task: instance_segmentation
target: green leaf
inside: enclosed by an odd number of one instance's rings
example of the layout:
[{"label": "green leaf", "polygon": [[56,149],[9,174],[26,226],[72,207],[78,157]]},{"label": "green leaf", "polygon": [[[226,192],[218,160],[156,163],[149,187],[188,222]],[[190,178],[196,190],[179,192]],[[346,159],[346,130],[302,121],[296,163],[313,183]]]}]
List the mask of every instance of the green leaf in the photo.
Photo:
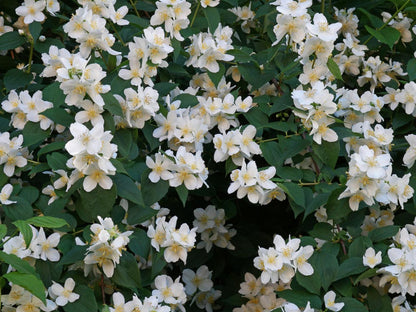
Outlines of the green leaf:
[{"label": "green leaf", "polygon": [[64,169],[68,168],[66,167],[67,157],[61,153],[55,152],[51,154],[48,154],[47,157],[47,162],[50,167],[54,170]]},{"label": "green leaf", "polygon": [[321,206],[327,203],[330,193],[322,193],[320,194],[319,194],[312,199],[312,201],[308,201],[306,204],[304,219],[310,214],[316,211]]},{"label": "green leaf", "polygon": [[337,275],[335,280],[340,280],[340,279],[361,273],[366,270],[366,268],[363,264],[363,258],[361,257],[354,257],[346,259],[344,262],[343,261],[339,267]]},{"label": "green leaf", "polygon": [[54,217],[46,216],[38,216],[25,220],[27,223],[38,227],[55,228],[59,228],[69,224],[63,219]]},{"label": "green leaf", "polygon": [[0,241],[4,238],[7,233],[7,226],[4,224],[0,224]]},{"label": "green leaf", "polygon": [[114,136],[113,141],[118,146],[118,150],[122,156],[127,158],[129,156],[130,152],[133,142],[133,138],[131,130],[127,129],[121,129],[117,130]]},{"label": "green leaf", "polygon": [[22,220],[18,220],[12,223],[18,228],[18,229],[22,234],[24,238],[25,243],[27,247],[30,245],[33,235],[33,233],[31,227],[26,223],[27,222]]},{"label": "green leaf", "polygon": [[14,32],[9,32],[5,33],[0,36],[0,50],[8,50],[13,49],[22,45],[26,42],[25,37],[20,35],[17,31],[12,31]]},{"label": "green leaf", "polygon": [[262,127],[266,124],[268,123],[268,116],[257,107],[250,109],[246,114],[245,112],[244,116],[249,122],[251,124],[257,128],[261,128]]},{"label": "green leaf", "polygon": [[88,222],[93,222],[97,220],[97,216],[108,217],[114,205],[117,195],[117,190],[114,184],[111,189],[107,190],[103,189],[98,186],[93,190],[91,192],[87,192],[83,190],[79,190],[80,198],[77,202],[76,209],[79,216],[83,221]]},{"label": "green leaf", "polygon": [[369,311],[372,312],[393,312],[393,310],[391,302],[391,298],[387,295],[380,295],[378,291],[372,287],[369,287],[367,292],[368,296],[367,297],[369,305]]},{"label": "green leaf", "polygon": [[41,32],[42,28],[42,24],[39,22],[33,22],[29,24],[29,30],[31,35],[32,35],[34,42],[36,42]]},{"label": "green leaf", "polygon": [[366,30],[380,42],[383,43],[387,44],[391,49],[397,40],[398,41],[400,37],[400,33],[397,29],[388,26],[383,28],[382,30],[377,30],[372,28],[367,25],[365,25]]},{"label": "green leaf", "polygon": [[22,134],[23,132],[24,141],[23,146],[29,146],[37,144],[44,141],[49,135],[50,133],[49,131],[43,130],[40,127],[39,123],[27,122],[24,128]]},{"label": "green leaf", "polygon": [[43,100],[47,101],[52,102],[55,108],[65,106],[65,96],[63,92],[60,88],[60,83],[58,82],[54,82],[46,87],[43,91]]},{"label": "green leaf", "polygon": [[65,265],[72,264],[78,261],[80,261],[84,259],[88,246],[82,246],[74,245],[69,252],[65,253],[59,262],[60,264]]},{"label": "green leaf", "polygon": [[305,206],[305,196],[302,187],[294,183],[288,182],[284,183],[279,184],[282,188],[295,203],[304,208]]},{"label": "green leaf", "polygon": [[364,279],[369,278],[370,278],[377,275],[377,270],[379,269],[372,268],[374,269],[370,269],[364,272],[357,277],[354,282],[354,285],[357,285],[358,282]]},{"label": "green leaf", "polygon": [[4,85],[9,92],[10,90],[17,89],[23,87],[27,85],[32,81],[33,77],[32,75],[21,70],[17,69],[8,70],[3,79]]},{"label": "green leaf", "polygon": [[2,251],[0,251],[0,260],[10,265],[19,272],[21,273],[25,273],[35,275],[37,274],[35,270],[27,261],[23,260],[15,255],[13,254],[8,254]]},{"label": "green leaf", "polygon": [[213,35],[221,20],[220,17],[220,15],[217,8],[213,7],[208,7],[204,9],[204,13],[208,23],[209,29],[209,30]]},{"label": "green leaf", "polygon": [[169,184],[168,182],[161,179],[157,183],[153,183],[149,180],[148,176],[150,172],[150,170],[146,170],[142,175],[141,184],[141,191],[143,195],[143,199],[145,204],[147,205],[151,205],[157,202],[164,197],[167,193],[169,189]]},{"label": "green leaf", "polygon": [[[367,308],[359,301],[353,298],[344,297],[336,302],[344,302],[345,305],[344,306],[342,309],[343,312],[368,312]],[[391,301],[390,304],[391,306]]]},{"label": "green leaf", "polygon": [[218,86],[218,84],[224,75],[225,73],[225,68],[223,64],[219,64],[219,71],[215,73],[213,73],[209,71],[207,71],[209,77],[216,87]]},{"label": "green leaf", "polygon": [[11,282],[11,283],[16,284],[22,287],[30,292],[44,303],[46,303],[45,291],[45,287],[40,279],[35,276],[36,275],[26,273],[16,272],[11,272],[2,276]]},{"label": "green leaf", "polygon": [[178,187],[175,188],[176,191],[183,205],[183,207],[185,207],[188,196],[189,191],[188,190],[185,186],[184,184],[183,184]]},{"label": "green leaf", "polygon": [[196,96],[190,94],[184,93],[182,93],[175,97],[172,102],[178,100],[182,101],[181,102],[180,107],[183,108],[192,107],[198,104],[199,102]]},{"label": "green leaf", "polygon": [[22,188],[18,196],[25,199],[28,203],[32,204],[38,199],[39,195],[39,190],[36,188],[32,186],[26,186]]},{"label": "green leaf", "polygon": [[294,156],[301,152],[309,145],[309,141],[296,136],[297,137],[286,138],[283,136],[278,136],[278,142],[269,142],[261,143],[260,146],[264,157],[269,164],[274,166],[278,168],[282,166],[285,160]]},{"label": "green leaf", "polygon": [[391,238],[396,235],[399,230],[399,226],[393,225],[388,225],[390,226],[386,226],[378,228],[377,228],[369,232],[368,237],[370,239],[374,242],[378,242],[387,239]]},{"label": "green leaf", "polygon": [[332,240],[332,239],[334,235],[332,231],[333,227],[331,224],[324,222],[319,222],[321,223],[316,223],[311,231],[309,231],[309,234],[315,238],[317,238],[328,241]]},{"label": "green leaf", "polygon": [[409,81],[413,81],[416,80],[416,59],[414,58],[412,58],[408,61],[407,66],[407,74],[408,72]]},{"label": "green leaf", "polygon": [[120,263],[116,265],[114,273],[111,280],[118,285],[132,289],[139,288],[141,287],[141,283],[140,272],[135,257],[131,254],[127,252],[123,252],[123,254],[120,260]]},{"label": "green leaf", "polygon": [[334,76],[337,79],[343,81],[342,75],[338,65],[333,59],[334,58],[329,57],[327,62],[327,66],[330,71]]},{"label": "green leaf", "polygon": [[33,216],[33,209],[31,205],[26,199],[19,197],[14,197],[10,199],[13,200],[18,201],[14,204],[13,204],[1,207],[4,209],[6,216],[12,220],[20,220],[29,218]]},{"label": "green leaf", "polygon": [[300,307],[306,307],[307,303],[310,302],[311,306],[312,307],[317,309],[321,308],[322,304],[322,302],[319,296],[311,294],[309,292],[301,290],[284,290],[278,292],[279,297],[286,299],[287,301],[295,304]]},{"label": "green leaf", "polygon": [[53,151],[60,150],[62,150],[65,146],[66,142],[58,141],[57,142],[53,142],[43,147],[38,151],[37,156],[39,157],[42,155],[47,154]]},{"label": "green leaf", "polygon": [[339,188],[339,189],[334,190],[329,197],[328,200],[326,207],[327,209],[327,213],[328,219],[332,219],[336,222],[337,222],[348,215],[352,212],[349,206],[349,202],[348,198],[338,199],[339,195],[343,192],[343,189]]},{"label": "green leaf", "polygon": [[142,223],[150,219],[158,213],[158,211],[148,206],[134,205],[129,207],[127,216],[127,220],[128,224],[132,225]]},{"label": "green leaf", "polygon": [[66,304],[63,308],[65,312],[96,312],[98,309],[97,303],[95,298],[94,291],[90,288],[87,286],[78,284],[73,291],[73,292],[78,294],[80,295],[79,299],[71,303]]},{"label": "green leaf", "polygon": [[234,56],[234,61],[238,63],[239,64],[244,63],[248,63],[253,61],[253,60],[250,54],[253,51],[245,47],[238,47],[234,46],[234,49],[226,51],[228,52],[226,53]]},{"label": "green leaf", "polygon": [[340,146],[338,141],[334,142],[332,142],[322,141],[322,144],[316,144],[315,141],[312,145],[313,149],[314,152],[323,163],[334,169],[336,165],[338,158],[340,150]]},{"label": "green leaf", "polygon": [[105,103],[104,108],[112,114],[114,115],[123,116],[123,112],[121,108],[120,104],[116,98],[110,93],[106,93],[101,95]]},{"label": "green leaf", "polygon": [[69,127],[74,121],[74,117],[69,114],[68,113],[65,109],[61,108],[51,108],[47,110],[41,113],[41,114],[47,117],[53,121],[57,124],[62,125],[66,127]]},{"label": "green leaf", "polygon": [[348,249],[348,256],[351,257],[361,257],[364,255],[365,251],[367,248],[372,246],[371,240],[367,237],[363,236],[359,236],[353,240]]},{"label": "green leaf", "polygon": [[137,255],[139,255],[144,258],[147,259],[150,251],[150,238],[148,237],[146,232],[142,229],[136,229],[133,234],[129,237],[130,240],[128,244],[129,249],[135,253]]},{"label": "green leaf", "polygon": [[122,198],[128,199],[128,200],[141,206],[144,206],[144,203],[141,192],[138,187],[131,178],[123,174],[115,174],[117,175],[113,176],[113,180],[117,187],[117,194]]}]

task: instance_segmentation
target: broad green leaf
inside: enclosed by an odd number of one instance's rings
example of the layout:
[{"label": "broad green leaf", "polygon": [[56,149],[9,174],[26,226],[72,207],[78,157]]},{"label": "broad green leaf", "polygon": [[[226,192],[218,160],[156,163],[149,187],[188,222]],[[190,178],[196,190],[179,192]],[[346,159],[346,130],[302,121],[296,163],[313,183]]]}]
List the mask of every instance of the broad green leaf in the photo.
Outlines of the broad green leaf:
[{"label": "broad green leaf", "polygon": [[123,254],[120,259],[120,263],[116,265],[113,276],[111,280],[118,285],[132,289],[139,288],[141,287],[141,283],[140,272],[135,257],[131,253],[127,252],[123,252]]},{"label": "broad green leaf", "polygon": [[377,269],[373,268],[374,269],[369,269],[361,274],[355,279],[354,284],[355,285],[357,285],[358,282],[364,279],[373,277],[373,276],[377,275]]},{"label": "broad green leaf", "polygon": [[218,72],[214,73],[213,73],[209,71],[207,72],[209,77],[216,87],[218,86],[218,84],[224,75],[225,73],[225,68],[223,64],[219,64],[220,69],[219,70]]},{"label": "broad green leaf", "polygon": [[48,165],[54,170],[64,169],[65,170],[67,168],[66,163],[68,158],[63,154],[57,152],[53,152],[55,153],[49,154],[46,156]]},{"label": "broad green leaf", "polygon": [[158,212],[158,211],[146,205],[131,205],[128,210],[127,219],[128,224],[132,224],[130,225],[142,223],[150,219],[155,216]]},{"label": "broad green leaf", "polygon": [[118,130],[117,130],[112,141],[118,146],[118,150],[122,156],[127,158],[129,156],[131,148],[132,148],[133,141],[133,137],[130,129],[120,129]]},{"label": "broad green leaf", "polygon": [[348,215],[352,212],[349,206],[349,202],[348,198],[338,199],[340,194],[345,190],[340,188],[333,191],[330,196],[329,195],[328,201],[326,206],[327,210],[328,219],[332,219],[336,221],[336,222],[340,220]]},{"label": "broad green leaf", "polygon": [[26,42],[25,37],[20,35],[17,31],[11,31],[13,32],[8,32],[1,35],[0,38],[0,50],[8,50],[13,49],[22,45]]},{"label": "broad green leaf", "polygon": [[53,142],[43,147],[38,151],[37,156],[39,157],[42,155],[47,154],[54,151],[61,150],[65,147],[66,142],[60,141],[56,141],[58,142]]},{"label": "broad green leaf", "polygon": [[139,188],[134,182],[131,178],[123,174],[115,174],[117,175],[113,176],[113,180],[117,187],[117,194],[122,198],[128,199],[128,200],[141,206],[144,206],[144,202],[143,199],[142,194]]},{"label": "broad green leaf", "polygon": [[361,273],[366,270],[366,268],[363,264],[363,258],[361,257],[353,257],[347,259],[343,262],[340,264],[337,275],[335,280],[339,280],[345,277],[347,277]]},{"label": "broad green leaf", "polygon": [[16,203],[10,205],[6,205],[1,208],[4,209],[6,216],[12,220],[21,220],[29,218],[33,216],[33,209],[30,203],[25,199],[20,197],[15,197],[13,196],[9,199],[16,201]]},{"label": "broad green leaf", "polygon": [[84,259],[88,246],[81,246],[75,245],[66,253],[63,256],[60,260],[59,263],[63,265],[72,264],[78,261],[80,261]]},{"label": "broad green leaf", "polygon": [[334,76],[337,79],[343,81],[341,72],[337,63],[330,57],[329,57],[327,62],[327,66],[330,71]]},{"label": "broad green leaf", "polygon": [[305,206],[305,196],[302,187],[294,183],[287,182],[285,183],[281,183],[280,185],[282,188],[295,203],[304,208]]},{"label": "broad green leaf", "polygon": [[83,190],[79,190],[80,198],[77,202],[76,206],[76,210],[80,218],[84,221],[89,222],[93,222],[97,220],[97,216],[108,217],[114,205],[117,195],[117,189],[114,184],[111,189],[107,190],[103,189],[98,185],[95,189],[90,192],[87,192]]},{"label": "broad green leaf", "polygon": [[133,251],[136,255],[139,255],[144,258],[147,259],[150,251],[150,238],[148,237],[146,232],[142,229],[136,229],[133,234],[129,237],[130,240],[128,246],[132,252]]},{"label": "broad green leaf", "polygon": [[338,141],[334,142],[330,142],[322,141],[322,143],[320,144],[316,144],[315,141],[312,145],[313,149],[314,152],[323,163],[334,169],[336,165],[339,155],[340,150],[340,146]]},{"label": "broad green leaf", "polygon": [[29,31],[32,36],[35,43],[39,37],[40,34],[42,29],[42,24],[39,22],[33,22],[29,24]]},{"label": "broad green leaf", "polygon": [[151,205],[157,202],[165,196],[169,189],[169,184],[168,182],[161,179],[156,183],[151,182],[148,177],[150,170],[146,170],[143,174],[142,176],[141,191],[143,195],[143,199],[145,204],[147,205]]},{"label": "broad green leaf", "polygon": [[310,302],[311,307],[316,309],[320,309],[322,305],[322,302],[319,296],[315,295],[312,294],[306,291],[300,290],[284,290],[278,292],[279,296],[280,297],[285,299],[289,302],[296,304],[299,307],[306,307],[307,303]]},{"label": "broad green leaf", "polygon": [[249,123],[257,128],[261,128],[262,127],[266,124],[268,123],[268,116],[257,107],[250,109],[246,114],[245,112],[244,116],[249,122]]},{"label": "broad green leaf", "polygon": [[21,273],[25,273],[35,275],[37,274],[35,270],[27,261],[23,260],[15,255],[13,254],[8,254],[2,251],[0,251],[0,260],[10,265],[19,272]]},{"label": "broad green leaf", "polygon": [[46,216],[38,216],[25,220],[27,223],[38,227],[55,228],[59,228],[69,224],[63,219],[54,217]]},{"label": "broad green leaf", "polygon": [[28,203],[32,204],[38,199],[39,195],[39,190],[36,188],[32,186],[26,186],[22,188],[18,195],[20,197],[25,199]]},{"label": "broad green leaf", "polygon": [[407,65],[407,71],[409,79],[409,81],[414,81],[416,78],[416,60],[415,58],[411,58],[408,62]]},{"label": "broad green leaf", "polygon": [[18,220],[12,223],[16,226],[23,236],[25,243],[27,247],[30,245],[33,235],[32,229],[31,228],[26,221],[20,220]]},{"label": "broad green leaf", "polygon": [[203,9],[203,10],[208,23],[209,29],[209,30],[213,35],[221,20],[220,17],[220,15],[217,8],[215,7],[207,7]]},{"label": "broad green leaf", "polygon": [[385,295],[381,296],[377,290],[372,287],[368,287],[368,295],[367,297],[369,305],[369,311],[372,312],[393,312],[393,310],[391,302],[391,298],[387,295]]},{"label": "broad green leaf", "polygon": [[66,127],[69,127],[75,121],[73,116],[70,115],[65,109],[61,108],[51,108],[47,110],[41,113],[41,114],[47,117],[53,121],[57,124],[62,125]]},{"label": "broad green leaf", "polygon": [[7,232],[7,226],[4,224],[0,224],[0,241],[6,236]]},{"label": "broad green leaf", "polygon": [[[367,308],[359,301],[353,298],[344,297],[344,298],[336,300],[336,302],[344,302],[344,306],[342,309],[343,312],[368,312]],[[390,304],[391,306],[391,301]]]},{"label": "broad green leaf", "polygon": [[397,40],[398,41],[400,37],[400,33],[397,29],[388,26],[380,30],[377,30],[372,28],[367,25],[365,25],[366,30],[378,40],[379,42],[387,44],[391,49]]},{"label": "broad green leaf", "polygon": [[40,127],[39,123],[27,122],[23,130],[23,134],[24,140],[23,146],[29,146],[37,144],[44,141],[49,135],[50,133],[49,131],[43,130]]},{"label": "broad green leaf", "polygon": [[332,231],[333,227],[331,224],[324,222],[319,222],[321,223],[316,223],[311,231],[309,231],[309,233],[312,237],[317,238],[328,241],[332,240],[332,239],[334,235]]},{"label": "broad green leaf", "polygon": [[178,187],[175,188],[176,191],[179,196],[180,199],[184,207],[185,207],[188,198],[188,194],[189,192],[187,188],[186,188],[184,184],[183,184]]},{"label": "broad green leaf", "polygon": [[386,226],[378,228],[377,228],[369,232],[368,237],[370,239],[374,242],[378,242],[387,239],[391,238],[396,235],[399,230],[399,226],[393,225],[388,225],[390,226]]},{"label": "broad green leaf", "polygon": [[94,292],[90,287],[84,285],[80,285],[78,284],[73,291],[75,293],[79,294],[80,298],[77,300],[71,303],[66,304],[63,308],[65,312],[94,312],[98,311],[98,308]]},{"label": "broad green leaf", "polygon": [[54,82],[46,87],[43,91],[43,100],[51,102],[55,108],[58,108],[62,106],[65,106],[65,96],[63,92],[60,88],[60,83],[58,82]]},{"label": "broad green leaf", "polygon": [[39,278],[32,274],[17,272],[11,272],[2,276],[14,284],[18,285],[22,287],[30,292],[44,303],[46,303],[45,291],[45,287],[42,282]]},{"label": "broad green leaf", "polygon": [[17,69],[12,69],[8,71],[7,72],[3,79],[4,84],[8,91],[9,90],[17,89],[27,85],[32,81],[33,77],[32,75],[21,70]]},{"label": "broad green leaf", "polygon": [[243,63],[248,63],[253,61],[252,57],[250,55],[251,51],[247,48],[238,47],[234,46],[234,49],[226,51],[228,52],[226,53],[234,56],[234,61],[240,64]]},{"label": "broad green leaf", "polygon": [[105,103],[104,108],[104,109],[108,110],[111,114],[119,116],[123,116],[123,112],[121,108],[120,104],[116,98],[110,93],[106,93],[101,95]]},{"label": "broad green leaf", "polygon": [[180,107],[183,108],[192,107],[198,104],[199,102],[196,96],[190,94],[184,93],[182,94],[180,94],[173,99],[172,102],[178,100],[182,101],[181,102]]}]

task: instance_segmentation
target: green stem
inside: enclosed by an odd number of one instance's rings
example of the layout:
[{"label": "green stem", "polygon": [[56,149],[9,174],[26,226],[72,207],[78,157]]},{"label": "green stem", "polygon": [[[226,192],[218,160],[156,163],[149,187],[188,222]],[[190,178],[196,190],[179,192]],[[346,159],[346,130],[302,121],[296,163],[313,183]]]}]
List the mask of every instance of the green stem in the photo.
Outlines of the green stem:
[{"label": "green stem", "polygon": [[125,46],[126,45],[124,41],[122,39],[115,26],[111,21],[110,24],[110,25],[114,31],[117,38],[119,39],[123,46]]},{"label": "green stem", "polygon": [[323,14],[325,11],[325,0],[321,0],[321,13]]},{"label": "green stem", "polygon": [[33,37],[30,35],[29,39],[30,43],[30,50],[29,54],[28,67],[26,71],[27,73],[31,73],[32,62],[33,56],[34,44]]},{"label": "green stem", "polygon": [[200,2],[201,1],[197,0],[198,2],[198,4],[194,14],[191,22],[189,27],[193,27],[192,26],[195,20],[197,14],[200,7]]},{"label": "green stem", "polygon": [[138,12],[134,2],[132,1],[134,0],[130,0],[130,4],[131,4],[134,10],[136,15],[139,17],[140,17],[140,14]]},{"label": "green stem", "polygon": [[[382,26],[376,29],[376,31],[379,31],[386,27],[400,12],[404,9],[411,0],[408,0],[397,10],[396,11]],[[375,36],[371,35],[370,36],[363,44],[364,45],[365,45]]]}]

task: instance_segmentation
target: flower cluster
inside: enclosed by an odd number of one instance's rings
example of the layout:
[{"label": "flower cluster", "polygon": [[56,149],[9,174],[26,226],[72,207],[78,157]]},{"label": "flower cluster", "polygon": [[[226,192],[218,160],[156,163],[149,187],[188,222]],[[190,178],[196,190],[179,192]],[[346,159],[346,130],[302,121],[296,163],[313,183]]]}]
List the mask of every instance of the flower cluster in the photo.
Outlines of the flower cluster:
[{"label": "flower cluster", "polygon": [[146,164],[152,171],[149,175],[150,180],[155,183],[161,178],[169,181],[169,185],[173,187],[177,187],[183,184],[188,190],[200,189],[204,184],[208,174],[204,161],[201,156],[201,150],[194,154],[186,151],[186,147],[180,146],[175,155],[170,149],[163,154],[159,153],[155,154],[155,161],[147,155]]},{"label": "flower cluster", "polygon": [[388,283],[390,284],[389,293],[398,293],[404,296],[407,294],[414,296],[416,292],[416,278],[414,272],[415,263],[414,262],[414,254],[416,243],[416,234],[414,226],[408,226],[400,230],[394,239],[400,247],[398,248],[393,245],[387,252],[389,259],[392,263],[392,265],[386,266],[376,271],[379,273],[384,273],[379,283],[382,287]]},{"label": "flower cluster", "polygon": [[188,252],[194,247],[196,239],[196,232],[197,228],[190,229],[186,223],[181,224],[180,229],[176,229],[177,217],[173,217],[167,222],[165,216],[156,219],[155,226],[150,225],[147,232],[148,237],[151,238],[151,245],[159,252],[160,247],[164,248],[164,257],[167,262],[177,262],[179,259],[186,263],[187,256]]},{"label": "flower cluster", "polygon": [[74,302],[78,300],[80,296],[79,294],[73,292],[75,285],[75,281],[71,278],[67,278],[65,281],[64,286],[60,285],[59,283],[53,282],[53,284],[49,287],[48,291],[50,296],[55,302],[57,306],[65,306],[68,302],[70,303]]},{"label": "flower cluster", "polygon": [[129,63],[129,69],[123,68],[119,71],[119,76],[125,80],[129,80],[132,85],[139,86],[143,83],[152,87],[154,84],[151,78],[157,75],[157,67],[163,68],[168,66],[168,63],[163,59],[166,59],[169,53],[173,51],[169,38],[165,38],[165,31],[160,27],[155,28],[149,27],[143,30],[143,37],[134,37],[133,42],[129,42],[129,52],[127,56]]},{"label": "flower cluster", "polygon": [[22,167],[26,166],[27,162],[28,151],[26,147],[22,147],[23,141],[23,136],[21,135],[14,137],[10,139],[10,132],[5,132],[0,134],[0,165],[4,164],[3,171],[6,176],[10,177],[14,175],[16,167],[22,168]]},{"label": "flower cluster", "polygon": [[233,30],[227,26],[223,27],[219,25],[213,34],[209,33],[201,33],[191,36],[191,45],[186,49],[190,56],[190,58],[184,63],[188,66],[192,66],[198,68],[204,68],[211,72],[216,73],[219,71],[220,67],[217,61],[230,61],[234,59],[234,56],[227,54],[227,51],[233,48],[232,41]]},{"label": "flower cluster", "polygon": [[74,138],[66,143],[65,147],[69,154],[74,156],[67,161],[67,166],[75,169],[71,174],[68,182],[67,189],[77,180],[82,177],[86,176],[83,182],[83,186],[85,191],[89,192],[95,188],[98,184],[104,189],[110,189],[113,184],[112,180],[107,175],[114,175],[116,170],[110,159],[115,157],[117,150],[117,145],[110,143],[112,136],[110,131],[104,131],[103,124],[98,124],[90,130],[84,125],[77,123],[73,123],[70,127],[70,131]]},{"label": "flower cluster", "polygon": [[192,225],[197,228],[197,233],[201,233],[201,241],[197,244],[197,248],[200,249],[205,248],[206,252],[210,251],[213,245],[223,248],[234,250],[235,248],[230,241],[231,238],[236,235],[236,230],[230,227],[233,225],[229,224],[225,225],[225,213],[224,209],[217,209],[212,205],[208,205],[205,209],[201,208],[194,209],[194,213],[195,219]]},{"label": "flower cluster", "polygon": [[242,21],[241,28],[245,33],[250,33],[250,28],[255,28],[256,24],[254,20],[255,14],[255,12],[251,10],[251,3],[250,1],[249,6],[237,7],[229,9],[230,12],[234,13],[237,17],[237,22],[241,20]]},{"label": "flower cluster", "polygon": [[46,17],[42,11],[46,9],[50,14],[54,15],[60,10],[60,6],[59,1],[55,0],[25,0],[21,6],[17,7],[15,11],[17,15],[18,15],[24,18],[24,24],[30,24],[35,21],[38,22],[43,22]]},{"label": "flower cluster", "polygon": [[99,224],[95,223],[91,225],[90,229],[93,234],[90,245],[87,250],[87,254],[84,259],[85,267],[85,273],[86,275],[97,266],[102,268],[104,274],[108,277],[113,277],[115,265],[120,262],[120,258],[125,247],[130,241],[129,236],[133,233],[132,231],[120,232],[120,231],[111,218],[107,218],[103,219],[98,215]]},{"label": "flower cluster", "polygon": [[259,256],[254,259],[254,266],[258,269],[262,271],[261,276],[261,283],[266,284],[270,281],[274,283],[281,281],[284,283],[290,283],[295,274],[297,270],[303,275],[308,276],[313,274],[314,270],[312,266],[307,261],[312,255],[314,251],[312,246],[309,245],[305,246],[300,246],[300,239],[296,238],[292,239],[290,237],[286,244],[285,241],[280,235],[276,235],[273,240],[274,246],[267,249],[259,247]]},{"label": "flower cluster", "polygon": [[114,55],[120,54],[112,49],[111,48],[115,41],[114,36],[105,28],[106,20],[99,15],[95,14],[94,11],[86,7],[78,8],[75,13],[68,22],[64,25],[63,29],[68,35],[70,37],[76,40],[76,42],[80,44],[79,49],[82,57],[87,58],[93,49],[97,49],[102,50]]},{"label": "flower cluster", "polygon": [[3,110],[7,112],[12,114],[11,118],[11,122],[13,126],[17,129],[23,129],[28,121],[40,124],[41,129],[45,130],[52,127],[53,123],[50,119],[43,115],[41,113],[48,109],[53,107],[53,104],[50,102],[42,100],[42,91],[38,90],[31,97],[28,91],[23,91],[18,94],[14,89],[8,94],[8,99],[2,102],[2,106]]},{"label": "flower cluster", "polygon": [[33,311],[37,312],[41,311],[48,312],[56,310],[57,304],[51,300],[47,299],[46,301],[46,305],[38,298],[32,294],[32,293],[20,286],[12,283],[10,291],[8,294],[2,294],[1,299],[2,311]]},{"label": "flower cluster", "polygon": [[155,27],[164,23],[164,27],[166,32],[179,41],[183,41],[184,37],[180,34],[180,30],[187,28],[190,22],[188,16],[191,12],[190,8],[191,4],[185,0],[177,0],[171,1],[164,0],[160,1],[156,1],[157,8],[155,12],[150,19],[150,24]]},{"label": "flower cluster", "polygon": [[131,88],[125,89],[124,91],[125,99],[118,95],[114,95],[122,107],[124,118],[122,119],[118,117],[115,119],[118,125],[126,125],[132,128],[143,128],[146,121],[155,116],[155,114],[159,109],[159,105],[157,101],[159,96],[158,92],[151,87],[142,88],[144,87],[138,85],[137,91]]},{"label": "flower cluster", "polygon": [[270,180],[275,176],[276,170],[273,166],[263,170],[258,171],[257,166],[255,161],[250,161],[247,165],[243,159],[241,169],[236,169],[231,172],[231,178],[232,182],[228,188],[228,193],[230,194],[237,191],[237,197],[240,198],[247,196],[251,203],[258,203],[262,205],[268,204],[272,199],[276,198],[283,201],[286,197],[282,189],[278,185]]}]

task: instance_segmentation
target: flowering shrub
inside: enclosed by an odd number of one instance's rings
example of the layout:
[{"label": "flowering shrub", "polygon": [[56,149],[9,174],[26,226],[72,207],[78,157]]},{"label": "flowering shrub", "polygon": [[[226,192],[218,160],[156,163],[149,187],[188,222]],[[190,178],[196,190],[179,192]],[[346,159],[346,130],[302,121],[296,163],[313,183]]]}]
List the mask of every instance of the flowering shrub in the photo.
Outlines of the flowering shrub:
[{"label": "flowering shrub", "polygon": [[2,1],[0,21],[0,190],[0,280],[1,310],[9,312],[63,311],[67,312],[272,311],[382,311],[413,311],[416,304],[416,203],[414,199],[416,147],[415,123],[416,109],[415,0],[370,1],[254,0],[117,0],[25,0],[21,3]]}]

